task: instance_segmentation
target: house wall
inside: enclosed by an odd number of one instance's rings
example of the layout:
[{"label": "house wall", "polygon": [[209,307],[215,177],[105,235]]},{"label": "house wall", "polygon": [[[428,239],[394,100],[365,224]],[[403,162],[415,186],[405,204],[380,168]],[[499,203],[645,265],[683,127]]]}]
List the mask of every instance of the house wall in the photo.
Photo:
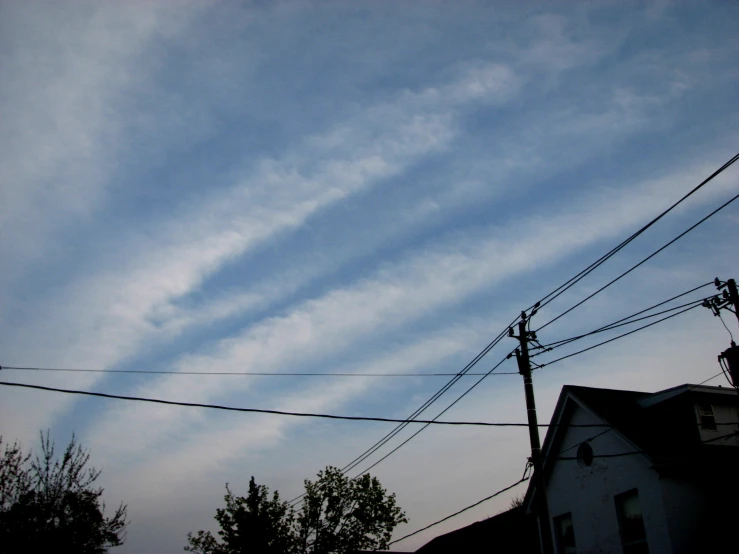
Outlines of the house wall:
[{"label": "house wall", "polygon": [[[622,554],[622,549],[616,508],[614,496],[637,487],[642,509],[650,554],[666,554],[672,552],[669,528],[665,512],[660,480],[648,459],[641,455],[636,455],[612,458],[596,458],[600,454],[612,454],[635,451],[635,447],[625,440],[614,430],[590,442],[596,457],[592,465],[584,468],[575,460],[560,460],[555,463],[547,483],[547,493],[551,518],[568,512],[572,515],[577,551],[582,554]],[[561,444],[555,453],[581,442],[603,431],[605,429],[569,427]],[[576,424],[604,423],[580,407],[573,412],[571,423]],[[559,456],[575,456],[578,449],[574,448]]]},{"label": "house wall", "polygon": [[695,530],[705,529],[710,500],[704,486],[686,480],[666,477],[662,479],[663,494],[665,509],[669,524],[669,530],[675,554],[688,554],[702,551],[705,544],[695,543],[704,539],[706,535]]},{"label": "house wall", "polygon": [[671,538],[675,554],[691,554],[696,552],[733,553],[739,551],[734,531],[739,520],[739,507],[736,500],[739,496],[739,486],[726,471],[717,470],[714,474],[693,476],[689,478],[672,476],[664,477],[662,483],[666,514],[668,518]]}]

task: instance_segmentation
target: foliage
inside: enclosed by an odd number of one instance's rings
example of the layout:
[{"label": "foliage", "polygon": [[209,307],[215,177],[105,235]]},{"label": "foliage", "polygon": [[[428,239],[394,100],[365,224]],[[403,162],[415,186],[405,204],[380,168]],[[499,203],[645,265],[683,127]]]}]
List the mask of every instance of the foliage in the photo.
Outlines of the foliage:
[{"label": "foliage", "polygon": [[219,534],[222,540],[220,543],[210,532],[201,530],[196,535],[188,534],[189,545],[184,548],[188,551],[206,554],[227,554],[233,552],[250,552],[269,554],[280,554],[294,551],[294,540],[292,534],[292,522],[294,518],[294,512],[287,502],[280,501],[279,493],[275,491],[270,501],[267,487],[256,484],[252,476],[249,485],[247,498],[234,496],[227,483],[225,497],[226,507],[218,510],[215,518],[221,527]]},{"label": "foliage", "polygon": [[523,506],[525,496],[522,492],[521,494],[517,495],[512,498],[511,499],[509,505],[509,509],[513,509],[520,508]]},{"label": "foliage", "polygon": [[[48,433],[41,435],[41,455],[33,457],[31,453],[24,454],[18,443],[6,444],[0,459],[0,541],[3,553],[55,551],[65,551],[83,554],[98,554],[107,552],[108,547],[122,545],[126,524],[126,506],[121,504],[112,517],[105,518],[105,505],[100,501],[104,489],[93,487],[101,472],[87,466],[91,455],[73,437],[60,458],[56,454],[54,445]],[[0,436],[0,449],[4,442]]]},{"label": "foliage", "polygon": [[337,468],[328,467],[319,473],[316,482],[305,480],[305,496],[300,510],[296,512],[289,504],[280,500],[277,492],[269,499],[267,487],[255,484],[252,476],[247,497],[234,497],[227,484],[226,508],[217,510],[216,519],[220,526],[220,541],[208,531],[200,531],[195,535],[189,534],[186,550],[200,554],[343,554],[362,549],[386,549],[394,529],[399,523],[407,522],[405,515],[397,505],[394,493],[389,496],[377,479],[367,475],[351,480]]}]

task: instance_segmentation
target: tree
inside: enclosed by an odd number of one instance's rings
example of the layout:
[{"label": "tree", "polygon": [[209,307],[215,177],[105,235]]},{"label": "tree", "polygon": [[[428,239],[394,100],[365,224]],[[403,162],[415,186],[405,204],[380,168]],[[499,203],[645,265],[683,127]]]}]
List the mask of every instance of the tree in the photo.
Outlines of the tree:
[{"label": "tree", "polygon": [[523,493],[518,495],[517,495],[512,498],[511,499],[509,503],[509,509],[523,508],[524,500],[525,497]]},{"label": "tree", "polygon": [[287,502],[280,501],[279,494],[276,490],[270,501],[267,487],[256,484],[253,476],[250,481],[247,498],[234,496],[226,483],[225,509],[218,509],[215,517],[221,528],[219,534],[223,540],[220,544],[208,531],[199,531],[195,536],[188,534],[189,545],[184,550],[206,554],[228,554],[234,552],[251,552],[267,554],[280,554],[294,551],[294,539],[292,533],[292,523],[294,519],[294,511]]},{"label": "tree", "polygon": [[247,497],[234,497],[227,484],[226,508],[217,510],[216,519],[220,526],[220,541],[208,531],[199,531],[196,535],[188,534],[188,545],[185,550],[202,554],[345,554],[361,549],[386,549],[396,525],[407,522],[404,512],[396,505],[395,495],[387,493],[378,480],[367,474],[351,480],[336,467],[328,467],[319,473],[316,482],[305,480],[305,496],[300,510],[296,512],[288,503],[280,500],[276,491],[270,500],[267,487],[255,484],[252,476]]},{"label": "tree", "polygon": [[[111,517],[105,518],[105,504],[100,500],[104,489],[93,487],[101,471],[87,467],[91,454],[78,444],[74,435],[60,458],[56,454],[54,444],[48,433],[41,433],[41,455],[33,457],[32,453],[24,454],[18,442],[5,445],[0,462],[0,543],[3,554],[13,554],[23,552],[64,551],[86,554],[101,554],[107,552],[109,547],[122,545],[126,526],[126,506],[121,504]],[[4,443],[0,435],[0,449]]]}]

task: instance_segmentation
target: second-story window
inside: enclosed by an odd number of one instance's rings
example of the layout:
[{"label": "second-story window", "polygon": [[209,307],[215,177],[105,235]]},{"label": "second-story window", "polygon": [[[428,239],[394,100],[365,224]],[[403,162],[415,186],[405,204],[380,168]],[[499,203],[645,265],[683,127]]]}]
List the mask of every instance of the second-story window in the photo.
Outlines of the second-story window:
[{"label": "second-story window", "polygon": [[714,413],[712,405],[708,403],[700,403],[697,407],[699,422],[702,430],[708,430],[713,431],[717,430],[717,427]]}]

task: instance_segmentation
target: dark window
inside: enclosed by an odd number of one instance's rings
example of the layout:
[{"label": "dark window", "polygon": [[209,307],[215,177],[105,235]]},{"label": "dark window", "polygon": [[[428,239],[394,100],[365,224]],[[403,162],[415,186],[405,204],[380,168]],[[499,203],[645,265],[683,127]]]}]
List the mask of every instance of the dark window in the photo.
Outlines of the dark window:
[{"label": "dark window", "polygon": [[713,431],[717,430],[714,412],[711,404],[706,403],[698,404],[698,410],[699,422],[703,430],[709,430]]},{"label": "dark window", "polygon": [[554,522],[556,541],[557,554],[576,554],[576,548],[574,530],[571,513],[567,513],[554,518]]},{"label": "dark window", "polygon": [[592,448],[589,443],[585,442],[578,447],[577,454],[577,460],[581,467],[588,467],[592,465],[594,456]]},{"label": "dark window", "polygon": [[615,497],[615,500],[619,523],[620,532],[624,554],[648,554],[648,547],[642,512],[637,489],[633,489]]}]

